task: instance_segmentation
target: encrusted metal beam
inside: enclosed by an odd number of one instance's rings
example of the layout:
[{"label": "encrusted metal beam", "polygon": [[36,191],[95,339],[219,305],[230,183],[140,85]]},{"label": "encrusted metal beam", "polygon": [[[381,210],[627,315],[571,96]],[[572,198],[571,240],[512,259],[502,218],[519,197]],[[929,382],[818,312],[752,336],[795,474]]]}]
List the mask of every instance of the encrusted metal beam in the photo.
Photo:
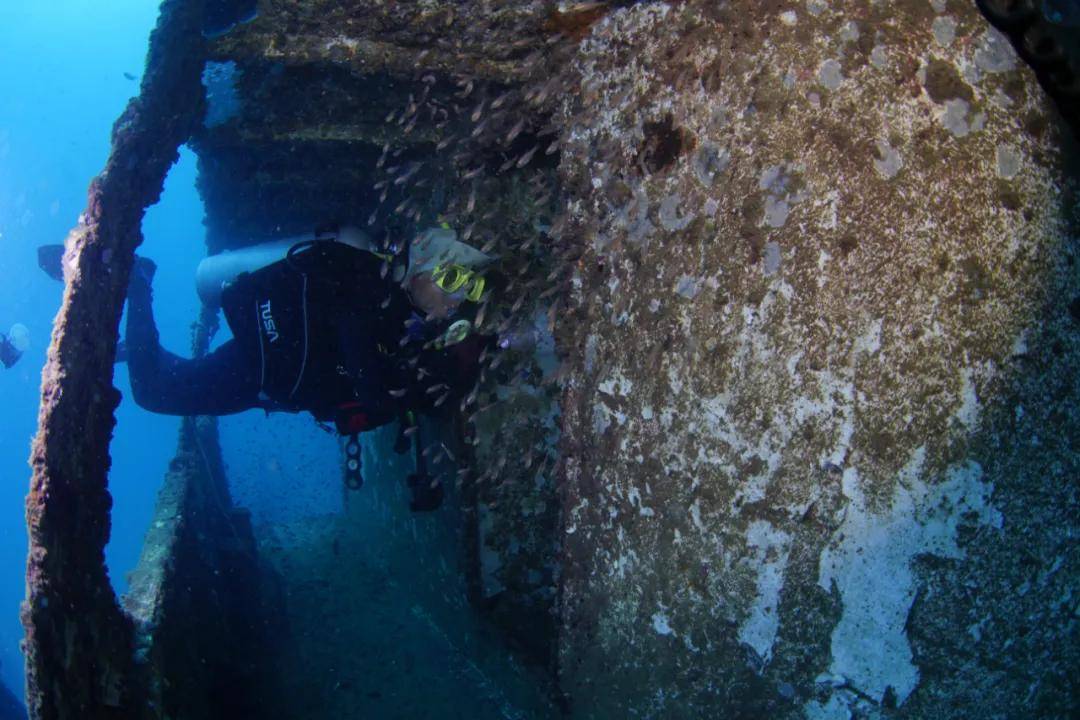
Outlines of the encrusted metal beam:
[{"label": "encrusted metal beam", "polygon": [[30,545],[27,569],[27,597],[21,614],[26,632],[27,700],[31,718],[138,718],[142,712],[138,684],[133,682],[133,631],[109,584],[103,552],[109,535],[111,499],[107,489],[108,451],[119,394],[112,384],[118,325],[145,208],[159,200],[166,174],[202,113],[204,91],[200,82],[204,52],[201,28],[202,4],[196,0],[164,0],[152,38],[140,95],[131,101],[113,128],[112,150],[104,171],[91,183],[86,211],[68,237],[65,259],[66,288],[43,372],[39,428],[31,450],[32,479],[26,510]]}]

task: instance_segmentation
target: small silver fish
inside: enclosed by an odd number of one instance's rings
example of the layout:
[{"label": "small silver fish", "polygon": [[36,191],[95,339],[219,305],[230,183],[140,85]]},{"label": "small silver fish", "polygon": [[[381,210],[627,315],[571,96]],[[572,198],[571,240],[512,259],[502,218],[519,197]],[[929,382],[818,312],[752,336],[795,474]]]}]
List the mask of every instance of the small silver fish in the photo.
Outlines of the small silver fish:
[{"label": "small silver fish", "polygon": [[480,120],[482,116],[486,101],[486,98],[481,100],[471,114],[470,118],[474,123]]},{"label": "small silver fish", "polygon": [[526,118],[522,117],[510,130],[504,140],[504,144],[510,144],[522,131],[524,127]]}]

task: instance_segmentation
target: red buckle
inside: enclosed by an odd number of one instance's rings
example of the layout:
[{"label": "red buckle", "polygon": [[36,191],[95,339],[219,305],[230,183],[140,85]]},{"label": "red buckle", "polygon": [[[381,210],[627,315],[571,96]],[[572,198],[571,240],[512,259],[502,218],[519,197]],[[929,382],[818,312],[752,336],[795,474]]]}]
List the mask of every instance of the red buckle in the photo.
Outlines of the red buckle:
[{"label": "red buckle", "polygon": [[371,424],[367,413],[362,411],[360,403],[353,402],[340,405],[338,408],[336,423],[339,433],[343,435],[350,435],[360,433],[371,429]]}]

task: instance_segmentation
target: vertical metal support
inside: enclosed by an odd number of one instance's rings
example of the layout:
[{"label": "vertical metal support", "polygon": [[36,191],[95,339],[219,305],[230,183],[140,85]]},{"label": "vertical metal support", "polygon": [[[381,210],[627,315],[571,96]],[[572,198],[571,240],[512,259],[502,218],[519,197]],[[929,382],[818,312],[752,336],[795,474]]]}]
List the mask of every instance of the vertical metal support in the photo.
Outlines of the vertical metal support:
[{"label": "vertical metal support", "polygon": [[133,663],[133,624],[120,608],[106,573],[104,550],[110,531],[111,498],[107,489],[110,440],[120,395],[112,384],[119,321],[145,209],[159,199],[167,172],[202,115],[204,101],[201,77],[205,51],[201,30],[203,3],[198,0],[164,0],[150,46],[140,96],[131,101],[113,128],[112,150],[105,168],[90,186],[86,211],[67,239],[66,287],[43,372],[39,427],[31,450],[32,480],[26,504],[29,545],[26,598],[21,612],[26,635],[27,702],[30,718],[46,720],[65,718],[135,718],[144,715],[141,684]]}]

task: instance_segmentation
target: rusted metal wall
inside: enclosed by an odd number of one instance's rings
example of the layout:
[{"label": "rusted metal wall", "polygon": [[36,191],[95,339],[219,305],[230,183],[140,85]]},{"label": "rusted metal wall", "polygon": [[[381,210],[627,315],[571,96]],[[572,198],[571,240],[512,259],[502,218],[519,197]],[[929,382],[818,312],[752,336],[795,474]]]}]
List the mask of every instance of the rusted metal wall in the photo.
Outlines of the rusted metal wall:
[{"label": "rusted metal wall", "polygon": [[1065,717],[1075,711],[1076,619],[1078,485],[1076,440],[1080,426],[1076,176],[1064,166],[1074,142],[1031,73],[970,2],[809,0],[805,2],[643,3],[608,15],[579,46],[579,91],[565,97],[562,166],[572,229],[587,248],[574,281],[568,352],[572,363],[564,409],[560,679],[576,717],[910,718]]}]

